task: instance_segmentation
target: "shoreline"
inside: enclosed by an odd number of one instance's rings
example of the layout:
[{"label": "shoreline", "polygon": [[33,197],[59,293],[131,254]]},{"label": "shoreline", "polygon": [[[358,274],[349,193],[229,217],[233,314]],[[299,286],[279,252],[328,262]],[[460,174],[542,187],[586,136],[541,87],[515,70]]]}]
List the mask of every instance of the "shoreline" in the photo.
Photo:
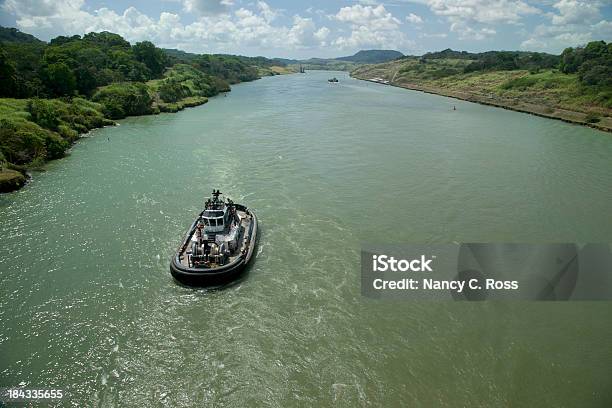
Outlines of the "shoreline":
[{"label": "shoreline", "polygon": [[[5,194],[17,191],[26,186],[33,177],[30,171],[45,171],[45,167],[49,162],[61,159],[66,156],[64,156],[45,161],[40,167],[28,167],[28,165],[4,165],[0,164],[0,194]],[[129,115],[118,120],[130,117],[155,116],[165,113],[173,114],[182,111],[186,109],[204,105],[208,103],[209,97],[187,97],[173,103],[166,103],[162,104],[154,102],[152,106],[157,108],[148,113],[137,115]],[[93,130],[108,127],[114,127],[119,125],[116,119],[111,121],[114,123],[94,127],[84,132],[78,134],[78,137],[72,141],[66,152]]]},{"label": "shoreline", "polygon": [[496,107],[546,118],[559,120],[569,123],[588,127],[605,132],[612,133],[612,118],[607,117],[601,118],[601,121],[597,123],[589,123],[583,119],[587,116],[585,113],[561,109],[554,109],[550,112],[546,111],[551,108],[514,100],[501,100],[463,92],[447,90],[442,88],[433,87],[411,84],[383,83],[377,80],[350,75],[353,78],[382,85],[387,85],[395,87],[432,94],[484,105]]}]

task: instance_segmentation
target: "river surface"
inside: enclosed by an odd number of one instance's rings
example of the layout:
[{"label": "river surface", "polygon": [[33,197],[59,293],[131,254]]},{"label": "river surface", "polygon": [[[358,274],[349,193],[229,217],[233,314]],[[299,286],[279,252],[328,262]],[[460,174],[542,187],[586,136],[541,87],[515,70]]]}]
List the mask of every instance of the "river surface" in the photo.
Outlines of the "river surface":
[{"label": "river surface", "polygon": [[[65,396],[59,406],[89,407],[286,406],[317,406],[504,407],[509,406],[612,407],[612,304],[608,302],[520,302],[452,303],[367,300],[360,295],[360,248],[362,242],[398,244],[412,242],[610,242],[612,238],[612,135],[539,117],[351,79],[345,73],[309,72],[238,84],[228,96],[212,98],[208,104],[175,114],[129,118],[116,127],[96,130],[76,144],[67,158],[53,162],[21,191],[0,196],[0,387],[63,389]],[[257,256],[245,279],[223,291],[194,290],[175,285],[168,271],[169,260],[188,226],[214,187],[256,210],[261,228]],[[336,75],[341,83],[330,85],[326,78]]]}]

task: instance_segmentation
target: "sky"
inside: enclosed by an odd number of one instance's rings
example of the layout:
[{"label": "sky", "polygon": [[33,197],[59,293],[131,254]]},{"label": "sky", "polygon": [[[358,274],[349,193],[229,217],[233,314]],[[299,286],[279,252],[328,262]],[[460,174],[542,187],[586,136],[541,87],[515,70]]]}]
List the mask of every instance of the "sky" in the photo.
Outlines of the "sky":
[{"label": "sky", "polygon": [[394,49],[413,56],[448,48],[477,52],[489,50],[522,50],[560,53],[565,47],[581,45],[593,40],[612,41],[612,0],[388,0],[323,0],[301,1],[259,0],[127,0],[0,0],[0,25],[18,28],[43,40],[48,40],[59,35],[71,35],[104,30],[118,33],[131,42],[150,40],[158,46],[200,53],[222,53],[287,58],[334,57],[350,55],[361,49]]}]

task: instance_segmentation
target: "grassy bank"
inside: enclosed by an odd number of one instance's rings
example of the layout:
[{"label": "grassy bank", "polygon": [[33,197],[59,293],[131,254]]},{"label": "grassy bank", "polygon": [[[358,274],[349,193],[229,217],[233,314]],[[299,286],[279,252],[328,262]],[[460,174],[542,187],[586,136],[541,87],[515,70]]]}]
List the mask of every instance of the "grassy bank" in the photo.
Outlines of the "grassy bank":
[{"label": "grassy bank", "polygon": [[25,99],[0,98],[0,192],[10,191],[24,185],[26,170],[38,169],[48,160],[56,159],[64,156],[65,152],[74,141],[78,139],[79,135],[92,129],[115,123],[106,117],[103,105],[80,98],[72,98],[71,100],[30,98]]},{"label": "grassy bank", "polygon": [[[354,78],[388,83],[392,85],[500,107],[589,126],[612,132],[612,88],[605,78],[599,82],[586,82],[589,77],[581,71],[563,72],[559,63],[554,61],[543,67],[524,64],[526,69],[515,69],[521,64],[504,69],[504,65],[480,68],[484,65],[478,55],[462,55],[453,51],[451,57],[437,56],[431,58],[417,57],[410,57],[386,63],[359,67],[350,73]],[[605,57],[602,66],[609,67],[609,57]]]}]

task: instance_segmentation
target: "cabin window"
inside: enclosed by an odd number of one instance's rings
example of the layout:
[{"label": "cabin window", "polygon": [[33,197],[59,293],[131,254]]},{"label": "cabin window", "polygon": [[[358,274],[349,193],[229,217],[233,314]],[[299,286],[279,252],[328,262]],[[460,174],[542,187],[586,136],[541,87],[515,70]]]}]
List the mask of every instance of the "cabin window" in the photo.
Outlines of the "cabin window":
[{"label": "cabin window", "polygon": [[217,221],[217,226],[223,226],[223,218],[218,218]]},{"label": "cabin window", "polygon": [[216,227],[216,219],[209,219],[210,225],[210,226],[215,227]]}]

